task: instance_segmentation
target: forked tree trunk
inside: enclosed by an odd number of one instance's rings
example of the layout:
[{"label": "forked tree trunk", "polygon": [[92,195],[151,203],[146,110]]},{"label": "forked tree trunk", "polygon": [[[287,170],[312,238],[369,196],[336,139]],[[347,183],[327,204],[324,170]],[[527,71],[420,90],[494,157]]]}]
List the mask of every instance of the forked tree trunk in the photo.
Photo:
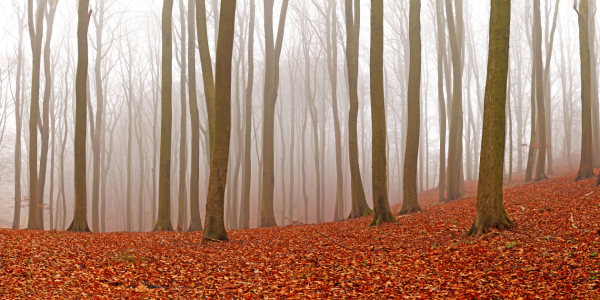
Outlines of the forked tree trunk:
[{"label": "forked tree trunk", "polygon": [[509,53],[511,0],[492,0],[490,18],[488,72],[484,100],[484,118],[478,187],[477,194],[477,213],[472,226],[468,232],[469,235],[481,235],[486,228],[508,228],[512,222],[505,211],[502,199],[503,168],[504,160],[505,129],[506,115],[505,116]]},{"label": "forked tree trunk", "polygon": [[162,67],[161,90],[161,132],[159,168],[159,200],[158,215],[154,231],[172,231],[171,216],[171,195],[170,191],[171,185],[170,176],[171,158],[172,98],[172,20],[173,0],[164,0],[162,14]]},{"label": "forked tree trunk", "polygon": [[75,123],[74,150],[74,180],[75,200],[74,219],[68,229],[77,232],[90,232],[87,220],[87,203],[86,180],[86,106],[87,95],[86,90],[88,64],[88,49],[87,34],[91,12],[90,10],[88,14],[89,0],[80,0],[78,10],[78,27],[77,31],[78,51],[78,56],[76,78],[76,86],[75,90],[76,94]]},{"label": "forked tree trunk", "polygon": [[[345,0],[346,28],[347,36],[346,55],[348,75],[349,97],[350,106],[349,104],[348,130],[349,134],[348,143],[348,147],[351,182],[351,210],[348,219],[357,218],[372,213],[372,211],[367,204],[360,171],[358,147],[357,125],[359,105],[358,92],[358,88],[357,84],[358,80],[359,46],[360,20],[360,0]],[[354,4],[354,14],[353,8],[352,4]]]},{"label": "forked tree trunk", "polygon": [[215,97],[215,131],[213,145],[213,151],[211,156],[209,185],[207,199],[204,236],[210,239],[223,240],[229,241],[225,228],[224,219],[224,199],[226,186],[231,126],[231,76],[233,45],[235,30],[235,20],[236,0],[221,0],[221,15],[219,25],[220,30],[216,50],[217,56],[216,60]]},{"label": "forked tree trunk", "polygon": [[[403,192],[403,205],[400,214],[407,214],[421,211],[418,199],[416,178],[417,172],[417,160],[419,156],[420,122],[421,124],[420,115],[421,62],[421,39],[420,12],[421,0],[410,0],[409,27],[410,59],[410,68],[408,82],[407,105],[408,120],[407,123],[407,139],[404,163]],[[421,175],[424,170],[421,169]]]},{"label": "forked tree trunk", "polygon": [[395,223],[395,219],[390,210],[387,192],[387,173],[386,150],[386,128],[383,71],[384,29],[384,0],[371,0],[371,37],[370,70],[371,107],[372,121],[372,175],[374,216],[370,225],[374,225],[378,226],[383,222],[387,221]]},{"label": "forked tree trunk", "polygon": [[581,157],[579,170],[575,180],[576,181],[594,177],[592,151],[592,141],[591,84],[590,51],[588,29],[588,0],[581,0],[579,4],[579,11],[576,11],[578,15],[580,50],[581,74],[581,92],[582,130],[582,136]]}]

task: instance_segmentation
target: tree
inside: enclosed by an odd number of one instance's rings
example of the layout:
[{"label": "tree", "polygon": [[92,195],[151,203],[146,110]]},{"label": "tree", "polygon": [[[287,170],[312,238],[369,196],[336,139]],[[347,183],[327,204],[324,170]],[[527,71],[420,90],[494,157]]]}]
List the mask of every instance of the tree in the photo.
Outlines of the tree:
[{"label": "tree", "polygon": [[419,156],[420,114],[421,48],[420,7],[421,5],[420,0],[411,0],[410,5],[409,28],[410,56],[410,68],[408,82],[407,109],[408,117],[407,125],[406,150],[404,160],[403,193],[403,205],[400,214],[406,214],[421,211],[417,196],[417,160]]},{"label": "tree", "polygon": [[[180,83],[181,113],[180,124],[179,171],[178,211],[177,228],[178,231],[183,231],[185,224],[185,219],[186,211],[185,207],[187,198],[186,187],[187,157],[187,142],[186,138],[187,134],[187,111],[186,103],[187,101],[185,92],[186,88],[186,68],[187,64],[186,57],[185,13],[184,2],[183,0],[179,0],[180,12],[180,22],[181,26],[180,33],[180,57],[179,61],[181,73],[180,74]],[[190,39],[189,44],[195,43],[195,39]],[[190,70],[196,66],[190,65]]]},{"label": "tree", "polygon": [[24,22],[24,16],[22,16],[21,11],[18,7],[15,7],[15,11],[17,15],[19,40],[18,38],[17,59],[17,66],[14,103],[15,103],[15,151],[14,155],[15,163],[15,199],[14,212],[12,229],[20,229],[21,209],[21,159],[22,161],[21,152],[21,132],[22,122],[21,89],[21,85],[23,65],[23,33],[25,25]]},{"label": "tree", "polygon": [[172,20],[173,0],[164,0],[162,12],[162,67],[161,90],[161,131],[159,173],[159,202],[158,215],[154,231],[173,231],[171,222],[170,187],[171,149],[172,106]]},{"label": "tree", "polygon": [[537,125],[538,145],[539,145],[537,163],[534,181],[537,181],[547,179],[545,172],[546,147],[547,143],[546,138],[546,119],[544,106],[543,73],[542,50],[541,18],[540,15],[540,0],[534,0],[534,31],[535,31],[533,44],[534,54],[533,58],[534,60],[536,76],[535,78],[536,100],[538,114],[537,117],[538,121]]},{"label": "tree", "polygon": [[87,220],[87,202],[86,179],[86,113],[86,107],[87,97],[86,90],[88,66],[88,48],[87,35],[90,17],[93,11],[88,12],[89,0],[79,0],[78,15],[77,38],[78,57],[77,66],[75,95],[76,93],[74,149],[74,173],[75,207],[73,221],[67,230],[71,230],[75,232],[90,232]]},{"label": "tree", "polygon": [[213,240],[224,240],[229,241],[225,228],[224,219],[224,199],[227,180],[227,172],[229,157],[229,149],[231,129],[231,73],[233,50],[233,44],[235,32],[235,20],[236,0],[221,0],[221,14],[219,24],[220,28],[217,45],[215,89],[215,132],[210,167],[210,175],[207,199],[204,237]]},{"label": "tree", "polygon": [[472,235],[481,235],[485,229],[490,228],[504,229],[509,227],[512,222],[508,217],[502,201],[502,192],[505,136],[507,79],[508,75],[510,30],[511,0],[492,0],[490,16],[488,70],[484,100],[484,118],[477,198],[477,212],[474,222],[467,234]]},{"label": "tree", "polygon": [[581,0],[579,4],[579,10],[577,9],[575,0],[574,8],[578,15],[580,50],[581,76],[581,88],[582,134],[581,159],[578,173],[575,179],[577,181],[589,178],[594,177],[593,167],[592,146],[592,129],[591,80],[591,71],[588,18],[588,0]]},{"label": "tree", "polygon": [[[208,117],[209,151],[208,150],[209,162],[212,155],[212,149],[214,133],[215,111],[215,86],[212,67],[212,62],[208,43],[207,26],[205,1],[201,0],[196,0],[196,10],[198,42],[198,46],[201,62],[202,71],[207,112]],[[217,22],[215,22],[215,27],[217,26]],[[215,16],[216,20],[219,16]],[[213,1],[213,6],[216,6]]]},{"label": "tree", "polygon": [[265,55],[265,73],[263,117],[263,147],[262,151],[263,167],[263,188],[261,202],[261,227],[268,227],[277,226],[274,213],[273,203],[275,185],[274,170],[274,134],[275,106],[278,94],[279,84],[279,61],[283,40],[286,16],[289,0],[283,0],[280,16],[276,41],[273,36],[273,12],[274,0],[264,0]]},{"label": "tree", "polygon": [[462,1],[456,1],[456,23],[455,20],[451,0],[446,0],[446,10],[450,44],[452,53],[453,81],[453,88],[451,106],[451,112],[448,157],[447,177],[448,183],[447,200],[454,200],[460,197],[460,183],[462,159],[461,155],[462,145],[462,120],[463,116],[462,107],[462,38],[460,37],[462,34]]},{"label": "tree", "polygon": [[371,35],[370,70],[371,109],[372,119],[372,173],[374,216],[371,225],[379,225],[385,221],[395,222],[395,219],[390,210],[387,191],[387,171],[386,148],[386,125],[385,110],[383,65],[384,33],[384,9],[383,0],[371,0]]},{"label": "tree", "polygon": [[445,32],[443,22],[443,3],[440,1],[436,1],[436,20],[437,50],[438,83],[438,106],[440,121],[439,134],[440,132],[440,150],[439,173],[438,196],[438,201],[441,202],[445,201],[446,179],[446,123],[446,108],[443,87],[443,79],[444,75],[443,70],[443,66],[446,50]]},{"label": "tree", "polygon": [[190,187],[190,225],[187,231],[197,231],[202,230],[202,226],[200,214],[199,178],[200,128],[200,123],[196,90],[195,55],[195,40],[196,33],[195,10],[195,0],[188,0],[188,35],[189,39],[188,48],[188,56],[189,68],[188,72],[189,90],[189,105],[191,121],[191,164]]},{"label": "tree", "polygon": [[359,163],[357,125],[359,104],[357,83],[358,79],[360,16],[360,0],[345,0],[346,30],[347,37],[346,52],[350,109],[349,107],[348,130],[349,135],[348,142],[348,148],[351,178],[351,210],[348,219],[357,218],[373,212],[367,204],[363,185],[361,175]]}]

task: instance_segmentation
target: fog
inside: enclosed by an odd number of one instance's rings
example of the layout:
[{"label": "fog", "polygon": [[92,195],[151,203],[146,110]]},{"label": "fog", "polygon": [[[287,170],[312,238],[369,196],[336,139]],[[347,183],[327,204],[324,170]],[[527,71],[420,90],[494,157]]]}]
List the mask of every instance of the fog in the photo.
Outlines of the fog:
[{"label": "fog", "polygon": [[[87,125],[86,152],[87,212],[92,231],[149,231],[155,228],[158,211],[159,159],[161,131],[161,23],[162,1],[90,0],[91,17],[88,32]],[[274,213],[277,224],[330,222],[347,218],[353,208],[349,151],[349,98],[345,2],[324,0],[289,0],[279,64],[278,90],[274,113]],[[44,229],[67,229],[74,215],[74,179],[75,80],[77,61],[77,0],[48,0],[43,26],[40,84],[40,119],[37,154],[41,164],[44,159],[41,133],[47,128],[48,136],[44,194],[42,205]],[[16,206],[21,206],[19,228],[27,228],[29,213],[29,122],[32,94],[32,53],[26,1],[0,2],[0,19],[4,30],[0,34],[0,227],[13,227]],[[246,163],[244,155],[245,131],[250,131],[249,227],[259,227],[263,184],[264,110],[266,54],[263,0],[256,0],[251,117],[247,123],[245,101],[250,65],[248,59],[250,0],[237,0],[233,53],[231,101],[231,134],[225,202],[225,228],[240,229],[242,225],[243,182]],[[581,149],[582,114],[578,16],[571,1],[542,0],[541,13],[547,152],[546,172],[551,175],[555,168],[577,168]],[[174,228],[188,230],[192,217],[190,206],[190,175],[192,171],[192,119],[189,95],[189,68],[194,68],[199,120],[199,208],[201,221],[205,220],[210,164],[208,112],[198,36],[194,34],[195,65],[189,65],[188,0],[175,0],[173,10],[172,125],[170,171],[170,218]],[[407,98],[409,67],[409,1],[385,0],[384,5],[384,83],[386,134],[387,191],[390,206],[401,205],[407,135]],[[444,36],[442,74],[438,78],[437,0],[421,0],[422,69],[420,91],[420,131],[417,182],[418,193],[437,188],[440,180],[440,102],[438,84],[441,77],[444,106],[450,108],[453,78],[450,41],[445,10],[441,18]],[[533,1],[512,1],[505,162],[506,183],[526,171],[531,142],[533,44],[532,39]],[[477,180],[483,121],[483,100],[488,63],[489,1],[462,0],[464,25],[462,31],[462,114],[460,172],[465,181]],[[372,155],[372,124],[370,86],[370,1],[360,1],[361,8],[357,90],[359,103],[357,125],[358,160],[367,204],[373,208]],[[598,138],[598,102],[597,55],[598,41],[590,30],[592,57],[592,122],[594,162],[600,162]],[[215,65],[220,0],[205,1],[209,52]],[[450,110],[446,112],[444,159],[449,163]],[[277,37],[282,1],[275,1],[272,32]],[[48,118],[43,113],[45,92],[48,100]],[[15,179],[16,161],[20,159],[20,177]],[[92,225],[93,211],[98,210],[98,225]],[[555,33],[551,32],[555,12],[558,11]],[[15,157],[17,139],[21,144],[20,157]],[[15,180],[20,180],[20,198],[15,191]],[[53,22],[49,21],[52,6],[57,5]],[[339,142],[336,146],[336,119],[339,127]],[[52,28],[51,42],[47,44],[48,28]],[[599,27],[592,16],[590,29]],[[98,208],[92,204],[97,190]],[[49,46],[48,63],[43,52]]]}]

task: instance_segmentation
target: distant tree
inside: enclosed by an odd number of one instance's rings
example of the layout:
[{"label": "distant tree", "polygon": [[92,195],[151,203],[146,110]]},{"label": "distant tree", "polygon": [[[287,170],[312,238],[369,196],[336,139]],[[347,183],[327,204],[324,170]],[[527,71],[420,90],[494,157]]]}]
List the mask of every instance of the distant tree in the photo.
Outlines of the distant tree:
[{"label": "distant tree", "polygon": [[159,179],[159,202],[158,215],[154,231],[172,231],[171,216],[171,207],[170,194],[171,183],[170,179],[171,157],[172,103],[172,20],[173,0],[164,0],[162,12],[162,67],[161,90],[161,129]]},{"label": "distant tree", "polygon": [[581,78],[581,106],[582,118],[581,157],[579,170],[575,180],[576,181],[594,177],[593,167],[592,146],[592,118],[591,95],[591,69],[589,37],[588,16],[588,0],[581,0],[579,4],[579,11],[576,6],[577,0],[574,4],[574,8],[578,15],[580,48]]},{"label": "distant tree", "polygon": [[79,0],[78,14],[77,41],[78,55],[75,88],[76,99],[75,118],[74,153],[74,177],[75,205],[73,221],[67,230],[71,230],[77,232],[90,232],[87,220],[87,201],[86,178],[86,121],[87,95],[86,90],[88,66],[88,47],[87,34],[92,10],[88,12],[89,0]]},{"label": "distant tree", "polygon": [[371,108],[372,122],[372,177],[373,193],[374,215],[371,225],[379,225],[384,221],[395,222],[395,219],[390,210],[387,191],[387,172],[386,149],[386,128],[384,89],[383,55],[384,45],[384,0],[371,0],[371,36],[370,71]]},{"label": "distant tree", "polygon": [[445,201],[446,181],[446,131],[447,133],[446,106],[444,97],[443,80],[444,75],[443,66],[445,58],[446,46],[445,31],[443,21],[443,3],[440,1],[435,1],[436,9],[436,24],[437,46],[437,57],[438,79],[438,105],[440,121],[439,133],[440,135],[440,151],[439,172],[438,195],[438,201],[441,202]]},{"label": "distant tree", "polygon": [[[409,27],[410,59],[410,68],[408,82],[407,109],[408,118],[407,123],[407,135],[406,150],[404,160],[403,193],[403,205],[400,214],[406,214],[421,211],[417,196],[417,160],[419,156],[420,116],[420,100],[421,78],[421,43],[420,8],[421,4],[420,0],[410,0]],[[421,152],[421,157],[425,154]]]},{"label": "distant tree", "polygon": [[14,100],[15,106],[15,150],[14,154],[15,164],[15,199],[12,229],[19,229],[20,225],[22,200],[21,193],[21,162],[22,158],[21,153],[21,138],[22,118],[21,87],[23,64],[23,34],[25,26],[24,16],[18,6],[15,6],[15,12],[17,15],[19,40],[18,38],[17,59],[17,69],[15,81],[15,96]]},{"label": "distant tree", "polygon": [[[187,197],[186,184],[187,162],[187,111],[186,84],[187,76],[186,71],[187,67],[186,48],[186,34],[185,9],[183,0],[179,0],[180,16],[180,57],[178,60],[180,67],[180,85],[181,113],[180,122],[179,171],[178,210],[177,227],[177,231],[183,231],[185,226],[186,206]],[[195,43],[195,38],[189,41],[190,44]],[[190,65],[190,70],[196,66]]]},{"label": "distant tree", "polygon": [[234,37],[235,33],[235,22],[236,0],[221,0],[221,14],[219,24],[219,33],[216,51],[217,55],[216,59],[215,98],[215,132],[210,167],[210,175],[207,199],[204,236],[210,239],[229,241],[225,228],[224,219],[224,199],[227,180],[231,126],[231,75]]},{"label": "distant tree", "polygon": [[485,229],[490,228],[504,229],[509,227],[512,222],[505,211],[502,199],[503,172],[506,126],[506,100],[509,57],[511,0],[492,0],[491,5],[489,33],[489,45],[488,68],[484,100],[484,118],[478,187],[477,194],[477,212],[474,222],[467,234],[472,235],[481,235]]}]

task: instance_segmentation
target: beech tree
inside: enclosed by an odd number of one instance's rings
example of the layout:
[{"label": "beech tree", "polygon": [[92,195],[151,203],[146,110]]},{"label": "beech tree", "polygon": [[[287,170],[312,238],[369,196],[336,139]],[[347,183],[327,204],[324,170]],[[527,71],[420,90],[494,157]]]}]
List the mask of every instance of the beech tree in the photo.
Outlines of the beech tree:
[{"label": "beech tree", "polygon": [[372,173],[374,216],[371,225],[379,226],[383,222],[387,221],[392,222],[396,222],[394,217],[390,210],[388,199],[387,178],[386,141],[386,122],[385,113],[383,55],[384,43],[384,5],[383,0],[371,0],[371,35],[370,70],[371,107],[373,135],[372,136]]},{"label": "beech tree", "polygon": [[482,235],[484,230],[488,228],[495,228],[504,229],[509,227],[512,222],[505,211],[502,199],[503,195],[502,189],[506,125],[506,100],[509,59],[510,26],[511,12],[511,0],[491,0],[489,35],[489,50],[487,74],[484,101],[484,118],[478,187],[477,192],[477,212],[474,222],[467,234],[472,235]]},{"label": "beech tree", "polygon": [[[419,156],[420,116],[421,116],[420,105],[421,73],[421,41],[420,8],[421,4],[420,0],[410,0],[409,32],[410,54],[410,68],[408,81],[407,104],[408,123],[406,149],[404,161],[403,192],[403,205],[400,214],[406,214],[421,211],[417,196],[417,160]],[[421,152],[421,156],[425,155]]]},{"label": "beech tree", "polygon": [[15,80],[15,95],[14,99],[15,111],[15,148],[14,152],[15,168],[14,182],[15,180],[14,193],[15,197],[14,210],[12,229],[20,229],[21,210],[22,206],[21,187],[21,134],[23,111],[22,113],[21,94],[21,85],[23,69],[23,34],[25,26],[24,16],[19,7],[15,5],[15,11],[17,15],[18,31],[17,62],[17,68]]},{"label": "beech tree", "polygon": [[225,228],[224,215],[224,199],[227,180],[231,126],[231,73],[235,24],[236,0],[221,0],[221,14],[219,24],[219,33],[216,51],[215,104],[215,130],[210,167],[210,175],[207,199],[204,236],[208,240],[224,240],[229,241]]}]

